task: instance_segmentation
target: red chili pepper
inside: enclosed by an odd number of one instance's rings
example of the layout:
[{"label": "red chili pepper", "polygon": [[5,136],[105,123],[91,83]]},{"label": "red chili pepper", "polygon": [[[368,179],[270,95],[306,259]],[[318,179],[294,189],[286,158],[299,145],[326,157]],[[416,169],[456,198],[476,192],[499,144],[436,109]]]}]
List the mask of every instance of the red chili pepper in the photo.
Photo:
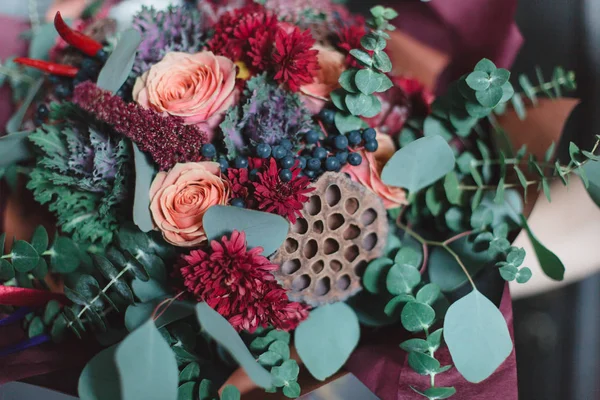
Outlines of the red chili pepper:
[{"label": "red chili pepper", "polygon": [[14,62],[31,67],[35,68],[42,71],[55,75],[70,77],[75,77],[78,72],[78,68],[70,65],[58,64],[50,62],[40,60],[20,57],[14,59]]},{"label": "red chili pepper", "polygon": [[54,21],[54,25],[60,37],[70,45],[76,48],[89,56],[94,57],[103,48],[102,44],[87,36],[79,32],[72,30],[64,21],[61,16],[60,12],[57,12]]}]

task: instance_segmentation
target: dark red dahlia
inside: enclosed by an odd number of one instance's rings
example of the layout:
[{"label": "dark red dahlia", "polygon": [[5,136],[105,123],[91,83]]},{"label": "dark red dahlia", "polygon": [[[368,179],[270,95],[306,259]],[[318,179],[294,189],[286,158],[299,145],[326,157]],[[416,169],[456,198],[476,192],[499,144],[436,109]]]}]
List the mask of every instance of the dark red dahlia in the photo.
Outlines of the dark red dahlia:
[{"label": "dark red dahlia", "polygon": [[200,301],[204,301],[227,319],[236,330],[253,332],[259,327],[271,326],[281,330],[292,330],[308,316],[308,307],[299,303],[290,302],[285,291],[277,282],[271,272],[280,268],[265,257],[261,255],[262,247],[247,250],[245,232],[234,231],[229,238],[224,235],[220,241],[212,241],[208,251],[196,250],[183,257],[179,271],[187,291]]},{"label": "dark red dahlia", "polygon": [[274,158],[270,158],[267,165],[257,175],[257,180],[253,182],[254,190],[254,197],[260,210],[277,214],[288,218],[293,225],[296,221],[296,217],[302,217],[301,211],[305,202],[310,199],[305,195],[316,189],[310,186],[310,181],[308,177],[299,177],[301,170],[298,168],[292,168],[292,179],[287,182],[282,181],[279,176],[280,171]]},{"label": "dark red dahlia", "polygon": [[279,29],[275,36],[275,48],[272,55],[272,61],[275,74],[274,79],[280,83],[287,84],[290,90],[297,91],[302,85],[312,83],[315,76],[319,68],[318,59],[317,60],[318,51],[312,49],[315,42],[309,30],[301,31],[297,26],[290,30]]}]

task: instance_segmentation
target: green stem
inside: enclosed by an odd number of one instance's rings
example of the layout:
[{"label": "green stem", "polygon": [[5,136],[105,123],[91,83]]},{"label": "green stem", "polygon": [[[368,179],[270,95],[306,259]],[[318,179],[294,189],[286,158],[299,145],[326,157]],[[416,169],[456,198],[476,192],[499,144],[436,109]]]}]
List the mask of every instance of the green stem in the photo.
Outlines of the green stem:
[{"label": "green stem", "polygon": [[414,238],[423,245],[427,245],[440,247],[447,251],[451,255],[453,256],[463,271],[470,283],[474,290],[476,287],[466,267],[458,255],[450,248],[448,244],[462,237],[472,233],[472,231],[468,232],[464,232],[454,237],[449,239],[444,242],[434,241],[427,240],[404,224],[399,220],[397,220],[397,226],[402,229],[408,234]]},{"label": "green stem", "polygon": [[[431,374],[430,377],[430,385],[432,388],[435,387],[435,374]],[[428,328],[424,328],[425,336],[425,337],[427,341],[429,337],[429,332]],[[436,358],[434,356],[435,351],[430,348],[428,352],[432,358]]]},{"label": "green stem", "polygon": [[[103,288],[99,294],[97,295],[83,307],[76,317],[79,321],[86,311],[91,308],[91,305],[96,301],[101,298],[102,295],[106,295],[106,291],[124,275],[128,271],[133,267],[128,266],[121,271],[105,286]],[[69,321],[68,328],[72,325],[73,321]]]},{"label": "green stem", "polygon": [[55,254],[54,250],[52,249],[48,249],[50,250],[47,250],[40,255],[42,256],[51,256]]},{"label": "green stem", "polygon": [[10,254],[4,255],[1,257],[0,258],[3,259],[9,259],[13,257],[13,255],[11,252]]}]

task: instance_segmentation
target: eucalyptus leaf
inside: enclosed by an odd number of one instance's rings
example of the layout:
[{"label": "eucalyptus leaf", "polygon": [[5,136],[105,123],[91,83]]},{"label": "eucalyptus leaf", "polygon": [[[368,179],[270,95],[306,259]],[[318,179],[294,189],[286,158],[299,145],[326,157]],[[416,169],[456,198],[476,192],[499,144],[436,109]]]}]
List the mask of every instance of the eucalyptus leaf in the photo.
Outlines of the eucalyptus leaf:
[{"label": "eucalyptus leaf", "polygon": [[416,301],[414,302],[410,302],[404,306],[401,315],[401,321],[404,328],[411,332],[419,332],[430,327],[435,319],[435,312],[432,307],[427,304]]},{"label": "eucalyptus leaf", "polygon": [[15,163],[29,159],[32,155],[28,146],[28,137],[33,132],[20,132],[0,137],[0,168],[7,167]]},{"label": "eucalyptus leaf", "polygon": [[345,363],[357,345],[360,337],[360,328],[357,316],[350,306],[340,302],[321,306],[311,311],[309,317],[299,325],[295,332],[294,343],[299,356],[313,377],[319,380],[324,380],[336,373]]},{"label": "eucalyptus leaf", "polygon": [[17,240],[14,244],[12,248],[12,263],[15,270],[23,273],[28,272],[32,270],[37,266],[40,257],[35,249],[28,243],[22,240]]},{"label": "eucalyptus leaf", "polygon": [[15,272],[13,267],[11,263],[4,259],[0,259],[0,282],[5,282],[14,278],[15,276]]},{"label": "eucalyptus leaf", "polygon": [[380,293],[384,291],[386,286],[385,285],[387,275],[394,262],[388,258],[379,258],[371,261],[365,270],[362,280],[363,285],[365,289],[372,293]]},{"label": "eucalyptus leaf", "polygon": [[494,304],[478,291],[476,289],[451,305],[446,314],[444,322],[444,337],[456,368],[467,381],[474,383],[478,383],[486,379],[498,368],[511,353],[513,346],[506,322],[502,314]]},{"label": "eucalyptus leaf", "polygon": [[179,377],[179,382],[182,383],[193,381],[194,382],[200,379],[200,365],[196,362],[191,362],[180,372]]},{"label": "eucalyptus leaf", "polygon": [[221,394],[221,400],[240,400],[241,396],[240,392],[235,386],[231,385],[226,385]]},{"label": "eucalyptus leaf", "polygon": [[80,251],[76,244],[69,238],[62,236],[57,236],[53,244],[51,250],[51,256],[50,261],[52,272],[64,274],[74,272],[79,266],[81,261],[79,255]]},{"label": "eucalyptus leaf", "polygon": [[433,283],[429,283],[424,286],[417,292],[416,299],[419,302],[424,303],[432,306],[441,294],[441,291],[438,285]]},{"label": "eucalyptus leaf", "polygon": [[115,360],[118,373],[121,379],[121,393],[123,400],[149,399],[154,398],[164,400],[177,400],[178,386],[178,377],[179,373],[175,356],[170,347],[160,333],[152,320],[148,320],[125,338],[122,342],[118,344],[115,353]]},{"label": "eucalyptus leaf", "polygon": [[[156,308],[164,299],[162,297],[149,302],[133,304],[128,306],[125,313],[124,320],[126,328],[130,331],[134,331],[146,321],[150,319]],[[194,313],[193,305],[189,305],[185,302],[175,301],[168,308],[164,309],[162,314],[155,322],[156,326],[160,328],[174,322],[189,316]]]},{"label": "eucalyptus leaf", "polygon": [[354,130],[358,130],[362,128],[365,124],[359,117],[349,114],[342,112],[336,112],[334,119],[335,125],[339,132],[343,134],[347,133]]},{"label": "eucalyptus leaf", "polygon": [[355,79],[355,83],[357,88],[365,95],[369,95],[375,92],[380,88],[382,81],[382,74],[376,72],[370,69],[362,69],[356,72]]},{"label": "eucalyptus leaf", "polygon": [[104,400],[108,399],[115,400],[125,400],[120,391],[121,379],[116,366],[115,353],[117,349],[115,345],[100,352],[89,361],[84,368],[79,378],[78,385],[78,395],[81,400]]},{"label": "eucalyptus leaf", "polygon": [[131,287],[135,295],[143,302],[147,302],[155,299],[161,297],[165,296],[169,294],[168,288],[160,282],[153,279],[151,279],[145,282],[140,280],[136,278],[131,283]]},{"label": "eucalyptus leaf", "polygon": [[135,191],[133,209],[133,222],[144,232],[148,232],[152,230],[154,226],[150,210],[150,187],[155,174],[155,168],[149,156],[140,150],[137,144],[133,143],[135,171],[136,180],[135,183]]},{"label": "eucalyptus leaf", "polygon": [[270,388],[273,383],[271,374],[256,362],[239,335],[227,320],[205,303],[196,304],[196,314],[199,322],[203,330],[207,332],[212,338],[226,348],[231,355],[240,365],[245,371],[250,379],[259,386],[265,388]]},{"label": "eucalyptus leaf", "polygon": [[48,233],[44,227],[40,225],[36,228],[34,232],[31,240],[31,244],[38,253],[41,254],[46,251],[48,247],[49,241]]},{"label": "eucalyptus leaf", "polygon": [[113,93],[117,92],[127,79],[133,66],[137,49],[142,40],[140,33],[134,29],[128,29],[122,33],[120,38],[112,53],[107,60],[98,77],[97,86],[102,89],[109,91]]},{"label": "eucalyptus leaf", "polygon": [[584,170],[589,182],[586,189],[588,193],[597,206],[600,207],[600,161],[589,160],[582,168]]},{"label": "eucalyptus leaf", "polygon": [[419,352],[424,353],[429,351],[429,346],[428,342],[422,339],[417,338],[413,338],[405,341],[400,344],[400,347],[404,350],[408,352]]},{"label": "eucalyptus leaf", "polygon": [[267,256],[274,253],[283,243],[287,236],[289,229],[289,222],[280,216],[275,214],[251,210],[230,206],[213,206],[208,209],[203,218],[203,225],[209,240],[220,240],[223,235],[230,235],[234,230],[245,232],[248,248],[263,247],[263,254]]},{"label": "eucalyptus leaf", "polygon": [[416,372],[421,375],[435,375],[440,367],[439,361],[427,354],[419,352],[410,352],[408,358],[408,362],[411,368]]},{"label": "eucalyptus leaf", "polygon": [[445,140],[439,136],[432,136],[418,139],[397,151],[383,168],[382,177],[383,182],[389,185],[405,188],[411,192],[416,192],[423,188],[432,184],[454,169],[455,161],[453,151]]},{"label": "eucalyptus leaf", "polygon": [[407,264],[394,264],[389,271],[386,278],[386,285],[387,289],[391,294],[398,295],[411,293],[413,288],[419,284],[421,280],[421,275],[417,269]]},{"label": "eucalyptus leaf", "polygon": [[521,214],[521,220],[523,228],[525,229],[534,249],[537,258],[542,269],[547,276],[554,280],[562,281],[564,277],[565,267],[561,260],[551,251],[544,246],[536,237],[529,226],[525,217]]}]

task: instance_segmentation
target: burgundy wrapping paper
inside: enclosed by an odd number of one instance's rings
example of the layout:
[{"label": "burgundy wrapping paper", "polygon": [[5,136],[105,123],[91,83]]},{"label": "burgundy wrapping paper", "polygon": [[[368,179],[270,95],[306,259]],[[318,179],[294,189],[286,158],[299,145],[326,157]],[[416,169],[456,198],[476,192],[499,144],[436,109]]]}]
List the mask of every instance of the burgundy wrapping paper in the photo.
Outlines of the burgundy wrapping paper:
[{"label": "burgundy wrapping paper", "polygon": [[507,68],[511,66],[523,41],[522,37],[514,21],[517,0],[435,0],[427,2],[405,0],[387,3],[397,10],[399,15],[394,24],[397,28],[423,43],[450,56],[451,60],[448,67],[438,81],[438,92],[443,91],[448,83],[472,69],[475,64],[484,57],[490,59],[500,67]]},{"label": "burgundy wrapping paper", "polygon": [[[346,369],[353,374],[367,386],[370,390],[383,400],[420,400],[424,398],[414,392],[409,386],[422,390],[428,389],[429,377],[419,375],[409,367],[407,359],[408,353],[398,347],[399,343],[413,337],[405,331],[395,328],[381,330],[371,338],[364,338],[365,344],[359,347],[353,354],[346,365]],[[518,400],[516,359],[514,348],[512,353],[491,377],[478,384],[472,384],[466,381],[455,368],[436,376],[435,384],[440,387],[453,386],[457,389],[456,399],[467,399],[471,400],[496,398],[504,400]],[[514,342],[512,305],[507,283],[504,289],[500,306],[500,310],[507,322],[510,334]],[[443,365],[453,364],[447,346],[442,346],[435,355]]]}]

